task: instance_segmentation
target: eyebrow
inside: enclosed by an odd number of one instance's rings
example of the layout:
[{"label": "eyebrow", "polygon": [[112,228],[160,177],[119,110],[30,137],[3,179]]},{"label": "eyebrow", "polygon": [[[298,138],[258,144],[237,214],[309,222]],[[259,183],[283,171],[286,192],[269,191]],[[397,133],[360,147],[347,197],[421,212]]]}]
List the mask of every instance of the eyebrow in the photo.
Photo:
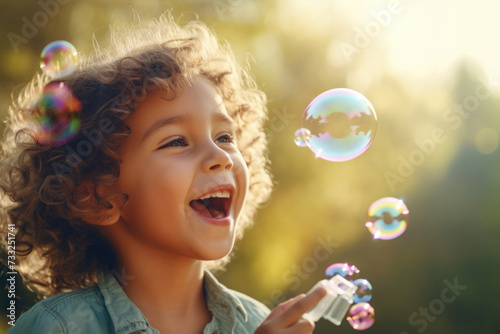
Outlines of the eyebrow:
[{"label": "eyebrow", "polygon": [[[144,133],[141,139],[141,143],[145,141],[149,137],[159,130],[161,128],[169,125],[178,124],[184,124],[192,122],[192,117],[187,115],[177,115],[168,118],[160,119],[151,125]],[[216,113],[212,115],[213,120],[217,122],[227,123],[228,124],[233,125],[233,120],[227,115],[223,113]]]}]

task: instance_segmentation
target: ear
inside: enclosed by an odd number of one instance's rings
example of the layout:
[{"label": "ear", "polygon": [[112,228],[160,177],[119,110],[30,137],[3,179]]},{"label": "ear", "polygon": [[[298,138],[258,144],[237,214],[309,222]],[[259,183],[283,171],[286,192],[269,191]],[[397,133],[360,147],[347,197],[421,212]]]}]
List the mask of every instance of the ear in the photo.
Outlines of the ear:
[{"label": "ear", "polygon": [[[91,182],[85,181],[78,188],[76,194],[76,199],[79,210],[79,216],[88,223],[94,225],[111,225],[117,222],[121,215],[121,208],[124,203],[124,198],[122,194],[118,189],[117,186],[111,186],[100,184],[96,186]],[[99,204],[97,199],[97,195],[101,199]]]}]

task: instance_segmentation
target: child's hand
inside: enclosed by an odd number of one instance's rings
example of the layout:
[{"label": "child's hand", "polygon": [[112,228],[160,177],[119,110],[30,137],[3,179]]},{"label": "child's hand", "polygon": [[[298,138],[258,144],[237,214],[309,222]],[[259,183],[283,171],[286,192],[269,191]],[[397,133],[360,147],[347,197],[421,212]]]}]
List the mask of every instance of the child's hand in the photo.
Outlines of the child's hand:
[{"label": "child's hand", "polygon": [[302,315],[314,307],[327,293],[326,289],[319,287],[309,294],[308,295],[302,294],[288,300],[280,304],[276,307],[256,330],[255,334],[285,333],[289,334],[302,333],[312,333],[315,327],[315,323],[302,317]]}]

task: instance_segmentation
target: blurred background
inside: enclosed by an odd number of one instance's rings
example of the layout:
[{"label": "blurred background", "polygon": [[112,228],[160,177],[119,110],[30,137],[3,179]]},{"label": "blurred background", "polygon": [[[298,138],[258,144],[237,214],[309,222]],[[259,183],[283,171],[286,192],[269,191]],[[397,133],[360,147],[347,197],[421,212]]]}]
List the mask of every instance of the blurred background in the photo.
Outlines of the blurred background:
[{"label": "blurred background", "polygon": [[[0,114],[5,117],[12,92],[18,92],[39,70],[39,57],[44,46],[55,40],[68,40],[84,55],[91,53],[93,36],[104,45],[109,38],[109,25],[133,22],[135,10],[143,21],[169,10],[180,24],[198,17],[215,30],[221,40],[228,40],[240,61],[249,65],[257,83],[269,98],[269,119],[265,127],[276,187],[270,200],[258,213],[255,225],[235,247],[233,262],[217,277],[229,287],[246,293],[271,307],[310,288],[325,276],[324,271],[331,263],[346,262],[356,265],[373,286],[373,298],[370,304],[376,309],[375,324],[365,333],[499,333],[497,320],[500,309],[494,296],[500,295],[498,280],[500,273],[500,210],[500,151],[498,147],[500,124],[500,52],[498,32],[500,28],[500,2],[493,0],[443,0],[438,2],[429,0],[314,0],[186,0],[182,1],[78,0],[1,0],[0,29]],[[378,128],[373,144],[365,153],[351,161],[337,163],[316,159],[312,151],[294,145],[294,131],[301,127],[303,111],[313,98],[324,91],[338,87],[346,87],[360,92],[371,101],[378,115]],[[364,225],[368,207],[377,199],[388,196],[403,198],[410,211],[408,228],[402,236],[392,240],[375,240]],[[339,327],[320,319],[314,333],[355,333],[346,320]],[[22,289],[17,279],[18,314],[34,305],[33,295]],[[6,288],[1,297],[1,312],[7,312]],[[0,332],[8,330],[7,317],[1,315]],[[1,286],[7,286],[3,275]]]}]

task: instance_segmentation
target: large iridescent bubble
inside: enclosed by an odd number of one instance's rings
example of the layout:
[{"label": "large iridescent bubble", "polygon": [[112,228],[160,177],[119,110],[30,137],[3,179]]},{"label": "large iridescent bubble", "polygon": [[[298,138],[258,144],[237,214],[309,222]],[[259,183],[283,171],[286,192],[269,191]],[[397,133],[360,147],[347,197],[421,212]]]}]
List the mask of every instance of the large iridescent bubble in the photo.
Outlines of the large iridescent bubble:
[{"label": "large iridescent bubble", "polygon": [[357,157],[367,150],[374,138],[377,126],[377,117],[374,109],[370,101],[360,93],[346,88],[337,88],[325,92],[316,97],[307,107],[304,113],[302,127],[310,131],[310,136],[304,137],[304,141],[316,156],[325,160],[339,162],[350,160]]},{"label": "large iridescent bubble", "polygon": [[42,94],[32,107],[31,110],[35,120],[34,124],[35,134],[37,142],[43,145],[59,146],[71,140],[78,132],[80,126],[81,114],[80,116],[81,103],[72,93],[70,89],[62,83],[53,83],[44,87]]},{"label": "large iridescent bubble", "polygon": [[70,42],[59,40],[50,43],[44,48],[41,54],[40,66],[47,75],[52,78],[61,78],[69,75],[76,69],[78,61],[78,54],[75,47]]},{"label": "large iridescent bubble", "polygon": [[373,235],[375,239],[379,239],[388,240],[393,239],[403,234],[407,227],[409,211],[402,199],[390,197],[386,197],[378,200],[371,204],[368,210],[368,217],[365,225]]},{"label": "large iridescent bubble", "polygon": [[369,303],[363,302],[355,304],[349,309],[348,314],[347,320],[352,327],[356,330],[365,330],[371,327],[375,321],[374,314],[375,312],[373,307]]}]

